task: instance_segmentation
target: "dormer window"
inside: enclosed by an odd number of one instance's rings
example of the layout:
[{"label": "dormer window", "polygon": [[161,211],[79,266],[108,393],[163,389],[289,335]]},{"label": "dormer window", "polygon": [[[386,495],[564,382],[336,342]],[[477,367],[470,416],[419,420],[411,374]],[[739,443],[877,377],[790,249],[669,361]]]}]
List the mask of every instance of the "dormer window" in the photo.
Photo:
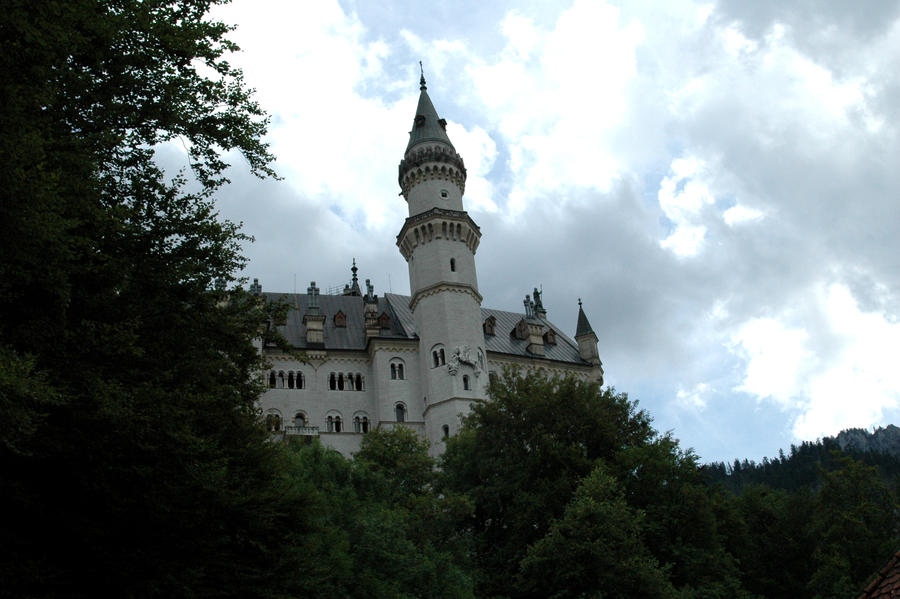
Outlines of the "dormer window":
[{"label": "dormer window", "polygon": [[420,114],[421,115],[416,115],[414,122],[416,128],[421,127],[425,125],[425,116]]},{"label": "dormer window", "polygon": [[493,336],[495,333],[496,318],[494,316],[490,316],[484,321],[483,326],[484,334]]},{"label": "dormer window", "polygon": [[438,121],[443,130],[446,130],[447,123],[446,119],[441,118]]},{"label": "dormer window", "polygon": [[551,345],[555,345],[557,341],[556,340],[556,335],[554,329],[548,329],[544,336],[544,340],[546,344]]},{"label": "dormer window", "polygon": [[384,311],[378,319],[379,328],[384,329],[391,329],[391,319],[389,315]]},{"label": "dormer window", "polygon": [[338,312],[334,317],[334,323],[335,327],[341,328],[345,328],[347,325],[346,319],[346,315],[342,311],[338,311]]},{"label": "dormer window", "polygon": [[520,320],[513,332],[513,335],[518,339],[523,340],[528,337],[528,326],[524,318]]}]

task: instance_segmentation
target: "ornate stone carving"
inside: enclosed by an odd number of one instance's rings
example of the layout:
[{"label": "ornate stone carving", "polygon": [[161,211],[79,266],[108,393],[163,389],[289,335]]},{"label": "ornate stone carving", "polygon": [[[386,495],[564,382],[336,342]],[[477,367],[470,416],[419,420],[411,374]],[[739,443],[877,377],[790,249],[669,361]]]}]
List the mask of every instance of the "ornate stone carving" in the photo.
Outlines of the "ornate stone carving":
[{"label": "ornate stone carving", "polygon": [[448,365],[448,370],[450,375],[455,375],[462,364],[472,367],[477,377],[481,373],[475,358],[473,357],[470,345],[466,344],[465,345],[456,347],[451,356]]}]

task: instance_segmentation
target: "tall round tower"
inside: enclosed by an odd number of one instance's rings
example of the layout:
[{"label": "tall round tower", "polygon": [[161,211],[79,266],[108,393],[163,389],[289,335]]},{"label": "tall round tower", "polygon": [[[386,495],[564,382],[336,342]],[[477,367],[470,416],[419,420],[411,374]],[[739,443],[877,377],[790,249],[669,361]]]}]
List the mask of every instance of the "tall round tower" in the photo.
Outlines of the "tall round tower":
[{"label": "tall round tower", "polygon": [[397,244],[409,267],[411,298],[410,304],[419,338],[419,356],[425,396],[424,418],[427,437],[433,442],[433,453],[441,453],[443,437],[459,430],[459,415],[467,413],[472,402],[485,399],[487,381],[485,344],[474,255],[481,237],[479,228],[463,209],[462,197],[465,189],[466,171],[463,161],[446,134],[446,120],[439,118],[427,92],[423,74],[420,83],[421,91],[407,149],[399,167],[399,182],[403,196],[408,203],[409,214],[397,238]]}]

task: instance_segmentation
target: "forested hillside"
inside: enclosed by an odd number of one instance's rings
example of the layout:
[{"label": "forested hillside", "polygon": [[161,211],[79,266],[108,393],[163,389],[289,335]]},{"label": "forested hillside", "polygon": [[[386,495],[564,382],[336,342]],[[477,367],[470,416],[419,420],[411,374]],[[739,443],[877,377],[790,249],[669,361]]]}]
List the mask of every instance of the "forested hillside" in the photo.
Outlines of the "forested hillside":
[{"label": "forested hillside", "polygon": [[844,457],[849,457],[864,464],[875,467],[885,483],[895,490],[900,478],[900,447],[897,443],[900,438],[900,429],[891,425],[872,433],[859,429],[844,430],[835,437],[827,437],[814,442],[804,442],[790,447],[789,454],[780,449],[777,457],[773,459],[765,458],[759,463],[748,460],[735,460],[731,465],[720,462],[708,464],[703,468],[713,481],[720,483],[732,492],[739,493],[748,485],[761,484],[776,489],[792,491],[807,487],[816,488],[822,484],[824,474],[840,468],[844,462]]}]

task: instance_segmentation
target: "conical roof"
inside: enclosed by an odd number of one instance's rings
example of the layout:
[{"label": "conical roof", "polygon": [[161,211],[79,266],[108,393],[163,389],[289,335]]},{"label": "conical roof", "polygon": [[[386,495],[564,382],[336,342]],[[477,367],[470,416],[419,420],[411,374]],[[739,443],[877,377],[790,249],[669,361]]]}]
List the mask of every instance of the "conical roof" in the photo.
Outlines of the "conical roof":
[{"label": "conical roof", "polygon": [[445,143],[455,150],[445,130],[446,121],[439,118],[435,108],[427,93],[424,76],[420,80],[420,96],[406,152],[419,143],[429,141],[439,141]]},{"label": "conical roof", "polygon": [[595,334],[583,310],[580,298],[579,300],[579,310],[575,337],[577,337],[588,334]]}]

